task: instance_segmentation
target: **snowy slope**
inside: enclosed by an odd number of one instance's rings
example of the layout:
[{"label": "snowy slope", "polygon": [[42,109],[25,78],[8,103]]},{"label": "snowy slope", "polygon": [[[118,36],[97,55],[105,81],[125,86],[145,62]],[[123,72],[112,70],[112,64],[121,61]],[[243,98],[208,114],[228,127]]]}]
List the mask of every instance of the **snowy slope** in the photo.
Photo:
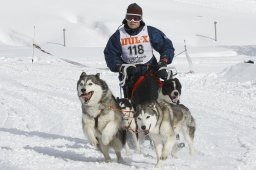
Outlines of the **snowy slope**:
[{"label": "snowy slope", "polygon": [[[62,31],[64,27],[66,30],[67,46],[104,46],[109,36],[117,29],[125,15],[126,9],[129,4],[133,2],[129,0],[111,0],[107,3],[97,0],[57,0],[53,1],[45,0],[25,0],[21,1],[17,0],[9,0],[0,5],[0,17],[1,21],[0,34],[0,43],[11,45],[27,45],[31,44],[34,34],[34,25],[36,29],[35,39],[38,44],[43,45],[51,43],[56,43],[63,44]],[[183,44],[184,38],[190,44],[194,46],[212,44],[209,38],[214,38],[214,21],[217,21],[218,39],[218,43],[229,45],[254,45],[256,35],[255,31],[256,27],[255,19],[256,19],[256,0],[194,0],[177,0],[173,1],[165,0],[161,0],[161,3],[153,0],[142,0],[137,2],[143,7],[144,21],[150,25],[155,26],[164,31],[173,41],[176,45]],[[202,36],[209,37],[202,40]]]},{"label": "snowy slope", "polygon": [[[58,58],[44,55],[35,64],[31,64],[31,57],[1,57],[1,67],[0,71],[1,85],[1,110],[0,131],[1,137],[0,168],[5,169],[38,169],[42,168],[59,169],[79,169],[83,168],[94,169],[111,169],[116,168],[120,169],[139,168],[151,169],[155,162],[155,154],[146,143],[143,148],[143,155],[135,154],[128,156],[123,152],[127,165],[114,163],[108,164],[103,163],[103,158],[101,154],[89,145],[81,130],[81,107],[76,95],[76,82],[82,70],[93,74],[99,71],[103,79],[107,81],[115,95],[119,96],[117,75],[108,71],[100,56],[96,57],[97,65],[85,57],[70,58],[76,64],[71,64]],[[209,73],[199,72],[192,74],[179,73],[179,77],[183,85],[182,102],[190,108],[197,122],[197,131],[195,141],[195,146],[199,152],[195,157],[190,157],[186,148],[180,151],[178,159],[169,158],[164,168],[191,169],[255,169],[256,148],[253,142],[255,138],[254,134],[256,129],[255,116],[256,89],[255,78],[245,82],[239,80],[230,82],[228,78],[236,79],[230,74],[230,66],[237,74],[248,67],[244,64],[236,65],[228,61],[232,59],[233,63],[240,63],[243,58],[238,56],[234,61],[234,57],[226,57],[224,61],[217,57],[208,57],[207,67],[213,70],[217,68],[216,72]],[[184,58],[176,58],[177,65],[184,63]],[[201,61],[200,57],[194,59],[195,63]],[[85,66],[77,65],[78,61]],[[217,70],[224,70],[228,70],[221,73]],[[250,65],[255,70],[255,65]],[[100,50],[96,48],[95,53]],[[202,66],[202,70],[207,69]]]},{"label": "snowy slope", "polygon": [[[126,0],[122,1],[112,0],[107,3],[97,0],[75,0],[71,1],[27,0],[22,1],[10,0],[3,3],[0,7],[0,141],[0,169],[7,170],[41,170],[48,169],[63,170],[86,169],[152,169],[156,161],[155,154],[147,142],[142,145],[142,154],[135,153],[128,155],[123,151],[125,164],[116,163],[114,152],[110,152],[114,163],[105,163],[102,154],[89,144],[81,129],[81,107],[76,92],[76,83],[82,71],[92,74],[101,73],[101,77],[106,81],[115,96],[120,96],[117,75],[109,71],[106,66],[103,54],[103,50],[107,40],[120,24],[126,8],[132,1]],[[197,126],[195,141],[195,146],[198,152],[195,156],[189,156],[187,146],[178,153],[179,159],[168,158],[163,169],[206,170],[256,170],[256,164],[256,105],[256,65],[244,63],[248,59],[256,61],[255,36],[256,0],[196,0],[192,1],[186,0],[162,0],[161,3],[151,0],[137,1],[144,9],[144,19],[148,24],[156,26],[165,32],[173,41],[177,54],[183,50],[183,40],[186,39],[189,54],[193,63],[194,74],[187,74],[189,68],[187,60],[184,54],[175,57],[172,65],[178,69],[178,77],[183,85],[181,102],[189,108],[196,120]],[[34,26],[36,27],[35,42],[53,55],[48,55],[36,49],[33,57],[32,47]],[[62,36],[62,30],[65,26],[67,30],[67,48],[53,43],[63,43]],[[218,42],[212,41],[213,35],[213,23],[216,19],[218,23]],[[31,63],[32,56],[35,62]]]}]

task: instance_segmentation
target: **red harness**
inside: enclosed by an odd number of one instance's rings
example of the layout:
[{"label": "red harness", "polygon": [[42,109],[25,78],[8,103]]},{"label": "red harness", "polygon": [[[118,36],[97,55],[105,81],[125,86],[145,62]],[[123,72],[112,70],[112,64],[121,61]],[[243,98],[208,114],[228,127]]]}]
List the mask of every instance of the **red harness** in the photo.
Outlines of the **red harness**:
[{"label": "red harness", "polygon": [[134,93],[143,81],[144,80],[146,76],[151,76],[157,83],[160,89],[161,88],[163,87],[163,81],[162,81],[152,73],[150,72],[148,73],[147,73],[144,75],[140,76],[136,82],[134,84],[132,90],[132,95],[131,95],[132,97]]}]

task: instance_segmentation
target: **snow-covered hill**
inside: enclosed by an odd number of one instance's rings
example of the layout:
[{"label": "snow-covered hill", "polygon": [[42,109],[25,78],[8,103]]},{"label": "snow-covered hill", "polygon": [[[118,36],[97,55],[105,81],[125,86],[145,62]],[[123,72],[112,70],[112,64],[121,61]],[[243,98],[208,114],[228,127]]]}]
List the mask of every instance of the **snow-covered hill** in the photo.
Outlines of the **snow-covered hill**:
[{"label": "snow-covered hill", "polygon": [[[156,161],[155,154],[147,142],[142,145],[142,154],[127,155],[123,152],[125,164],[118,164],[114,158],[114,163],[104,163],[102,155],[89,144],[81,129],[81,107],[76,92],[76,83],[82,71],[92,74],[100,73],[102,78],[106,81],[116,97],[120,95],[117,74],[110,72],[106,66],[103,54],[103,50],[109,36],[116,30],[124,16],[127,6],[134,1],[126,0],[121,1],[113,0],[106,2],[95,0],[58,0],[54,1],[46,0],[10,0],[2,3],[0,7],[0,150],[0,169],[7,170],[39,170],[48,169],[63,170],[86,169],[152,169]],[[184,53],[175,57],[172,65],[178,69],[178,77],[183,85],[181,102],[189,108],[196,120],[197,126],[195,141],[195,146],[198,152],[195,156],[189,156],[187,147],[178,152],[179,159],[168,158],[163,169],[212,170],[256,170],[256,147],[254,143],[256,130],[256,65],[243,62],[249,60],[256,60],[255,56],[256,0],[173,0],[164,0],[160,2],[151,0],[136,1],[144,9],[144,20],[150,25],[158,27],[173,41],[177,54],[183,50],[183,41],[186,40],[188,51],[193,63],[194,74],[187,74],[190,68]],[[35,42],[53,55],[48,55],[36,49],[34,57],[32,46],[35,28]],[[211,40],[214,36],[213,22],[218,21],[218,42]],[[62,34],[62,28],[66,28],[67,47],[57,45],[63,43]],[[111,157],[116,158],[112,152]],[[34,63],[30,63],[33,57]]]},{"label": "snow-covered hill", "polygon": [[[11,45],[30,45],[34,36],[34,26],[36,27],[36,31],[35,39],[38,44],[43,45],[51,43],[58,43],[63,44],[62,31],[65,27],[68,46],[104,46],[109,36],[117,29],[125,15],[126,9],[129,4],[133,2],[129,0],[111,0],[107,2],[103,2],[99,0],[57,0],[53,1],[47,0],[25,0],[21,1],[17,0],[9,0],[2,3],[0,7],[0,17],[1,21],[0,34],[0,43]],[[256,0],[194,0],[173,0],[175,1],[163,0],[160,2],[152,0],[142,0],[137,2],[142,6],[144,15],[143,17],[145,22],[150,25],[155,26],[162,30],[172,39],[175,44],[183,44],[184,38],[190,44],[195,46],[202,45],[208,45],[207,37],[203,42],[201,36],[214,38],[214,21],[217,21],[218,39],[218,43],[229,45],[254,45],[256,35],[255,31],[256,27],[255,21],[256,17]]]}]

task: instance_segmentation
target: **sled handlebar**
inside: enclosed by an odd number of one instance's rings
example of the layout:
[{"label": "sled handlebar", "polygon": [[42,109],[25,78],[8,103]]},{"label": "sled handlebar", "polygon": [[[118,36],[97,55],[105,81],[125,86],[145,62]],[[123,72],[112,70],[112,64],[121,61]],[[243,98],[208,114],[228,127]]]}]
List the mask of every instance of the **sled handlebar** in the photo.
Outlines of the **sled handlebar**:
[{"label": "sled handlebar", "polygon": [[166,67],[168,66],[159,68],[158,72],[160,70],[166,70],[168,74],[167,79],[167,80],[171,78],[172,78],[177,75],[177,70],[174,66]]},{"label": "sled handlebar", "polygon": [[125,84],[125,82],[127,78],[127,69],[130,67],[135,67],[136,69],[136,64],[123,64],[120,66],[120,70],[124,71],[122,73],[124,76],[122,80],[120,81],[120,85],[123,87]]},{"label": "sled handlebar", "polygon": [[[120,70],[122,70],[123,78],[120,82],[120,85],[123,87],[125,84],[126,78],[127,80],[127,69],[130,67],[135,67],[135,68],[139,66],[139,67],[141,66],[146,67],[144,66],[149,67],[152,65],[146,64],[123,64],[120,66]],[[173,78],[172,77],[177,75],[177,71],[175,67],[171,66],[172,67],[163,67],[159,68],[158,72],[159,70],[163,70],[165,69],[168,73],[167,79]]]}]

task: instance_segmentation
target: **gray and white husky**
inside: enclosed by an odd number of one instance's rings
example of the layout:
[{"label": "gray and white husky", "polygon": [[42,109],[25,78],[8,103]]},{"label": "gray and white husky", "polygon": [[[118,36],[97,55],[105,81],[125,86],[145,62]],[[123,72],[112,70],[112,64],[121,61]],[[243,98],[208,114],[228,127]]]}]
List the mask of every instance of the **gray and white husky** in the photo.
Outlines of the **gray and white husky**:
[{"label": "gray and white husky", "polygon": [[191,114],[190,111],[178,105],[173,105],[172,107],[169,103],[163,102],[159,103],[155,102],[150,102],[152,103],[148,103],[140,105],[136,108],[136,118],[139,130],[144,131],[145,135],[149,134],[149,137],[153,140],[157,157],[157,162],[156,167],[161,167],[163,160],[167,159],[170,153],[175,157],[176,150],[174,146],[176,139],[176,134],[182,132],[187,143],[188,143],[190,154],[193,154],[195,151],[193,146],[193,142],[195,131],[195,123],[194,119]]},{"label": "gray and white husky", "polygon": [[126,131],[122,129],[121,125],[122,119],[122,113],[120,108],[116,100],[105,81],[100,78],[100,74],[92,75],[87,75],[84,71],[80,76],[80,77],[77,83],[77,88],[78,96],[81,102],[83,115],[82,116],[82,125],[83,131],[91,145],[97,146],[104,156],[106,162],[111,162],[111,159],[109,155],[109,149],[112,148],[114,149],[117,157],[118,162],[122,162],[121,150],[126,142]]}]

